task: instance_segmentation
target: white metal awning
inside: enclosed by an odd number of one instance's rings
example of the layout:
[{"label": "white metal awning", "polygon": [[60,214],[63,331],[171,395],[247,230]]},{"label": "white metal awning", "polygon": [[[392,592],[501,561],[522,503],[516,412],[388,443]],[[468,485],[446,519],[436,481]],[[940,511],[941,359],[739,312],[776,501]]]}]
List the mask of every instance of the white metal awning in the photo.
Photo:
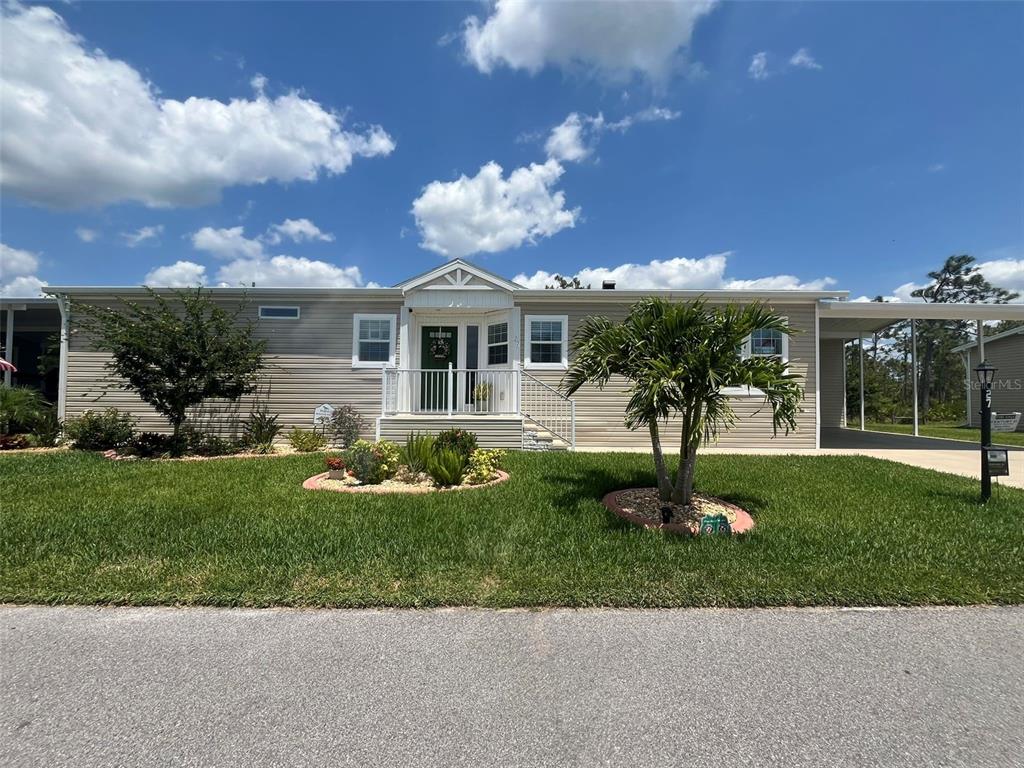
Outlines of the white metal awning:
[{"label": "white metal awning", "polygon": [[908,302],[861,302],[824,300],[819,302],[819,330],[822,338],[836,338],[853,339],[879,331],[894,323],[909,320],[950,320],[983,321],[1024,320],[1024,304],[942,303]]}]

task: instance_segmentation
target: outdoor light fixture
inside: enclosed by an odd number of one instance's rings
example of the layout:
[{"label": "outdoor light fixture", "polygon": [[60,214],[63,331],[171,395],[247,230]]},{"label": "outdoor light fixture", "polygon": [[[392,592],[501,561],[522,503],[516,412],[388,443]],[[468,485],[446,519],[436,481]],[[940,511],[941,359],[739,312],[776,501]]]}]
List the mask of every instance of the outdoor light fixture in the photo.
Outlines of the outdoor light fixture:
[{"label": "outdoor light fixture", "polygon": [[978,381],[983,387],[988,386],[990,387],[994,380],[995,374],[997,369],[992,366],[986,361],[982,361],[974,370]]},{"label": "outdoor light fixture", "polygon": [[991,497],[991,475],[989,463],[989,451],[991,447],[991,390],[995,375],[996,369],[983,360],[975,370],[976,377],[981,387],[981,499],[984,503]]}]

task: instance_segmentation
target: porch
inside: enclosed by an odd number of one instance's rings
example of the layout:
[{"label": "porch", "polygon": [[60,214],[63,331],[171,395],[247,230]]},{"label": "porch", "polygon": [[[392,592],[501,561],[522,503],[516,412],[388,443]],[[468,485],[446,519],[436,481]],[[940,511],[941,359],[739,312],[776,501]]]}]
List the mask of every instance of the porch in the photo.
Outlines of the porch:
[{"label": "porch", "polygon": [[575,448],[575,401],[516,365],[506,368],[457,368],[449,363],[446,368],[382,368],[382,407],[376,430],[377,438],[402,442],[412,432],[436,433],[449,428],[461,428],[476,433],[480,446],[485,448],[570,449]]}]

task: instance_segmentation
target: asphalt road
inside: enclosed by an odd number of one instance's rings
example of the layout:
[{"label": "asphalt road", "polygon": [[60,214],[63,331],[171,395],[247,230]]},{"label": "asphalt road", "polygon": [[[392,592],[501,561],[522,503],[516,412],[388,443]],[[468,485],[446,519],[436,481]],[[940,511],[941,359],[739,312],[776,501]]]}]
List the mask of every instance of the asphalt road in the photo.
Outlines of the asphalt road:
[{"label": "asphalt road", "polygon": [[1024,749],[1024,608],[853,610],[515,611],[330,611],[0,607],[2,682],[0,693],[0,764],[7,766],[243,765],[248,766],[743,766],[1019,766]]}]

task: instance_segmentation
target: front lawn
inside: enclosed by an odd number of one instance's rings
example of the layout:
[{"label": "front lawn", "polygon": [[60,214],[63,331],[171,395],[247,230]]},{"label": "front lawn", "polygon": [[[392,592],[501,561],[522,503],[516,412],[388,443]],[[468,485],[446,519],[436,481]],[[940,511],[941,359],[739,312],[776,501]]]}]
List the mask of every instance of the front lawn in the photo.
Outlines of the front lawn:
[{"label": "front lawn", "polygon": [[[965,427],[953,422],[937,422],[939,423],[919,424],[919,436],[967,441],[980,445],[980,429]],[[876,422],[866,421],[866,430],[871,431],[884,432],[913,435],[913,425],[904,423],[893,424],[886,422]],[[994,445],[1015,446],[1024,447],[1024,432],[1011,432],[1005,433],[993,432],[992,441]],[[852,429],[859,428],[859,419],[849,421],[848,427]]]},{"label": "front lawn", "polygon": [[863,457],[705,456],[698,461],[697,489],[734,501],[752,512],[757,528],[745,538],[692,540],[634,528],[607,512],[598,501],[610,489],[653,484],[652,460],[644,454],[513,454],[508,457],[509,483],[482,490],[424,496],[383,497],[302,490],[301,480],[322,470],[322,456],[175,462],[110,462],[94,454],[0,455],[0,600],[17,602],[144,604],[363,606],[479,605],[484,606],[732,606],[1004,603],[1024,602],[1024,492],[1000,486],[989,506],[978,505],[975,481]]}]

